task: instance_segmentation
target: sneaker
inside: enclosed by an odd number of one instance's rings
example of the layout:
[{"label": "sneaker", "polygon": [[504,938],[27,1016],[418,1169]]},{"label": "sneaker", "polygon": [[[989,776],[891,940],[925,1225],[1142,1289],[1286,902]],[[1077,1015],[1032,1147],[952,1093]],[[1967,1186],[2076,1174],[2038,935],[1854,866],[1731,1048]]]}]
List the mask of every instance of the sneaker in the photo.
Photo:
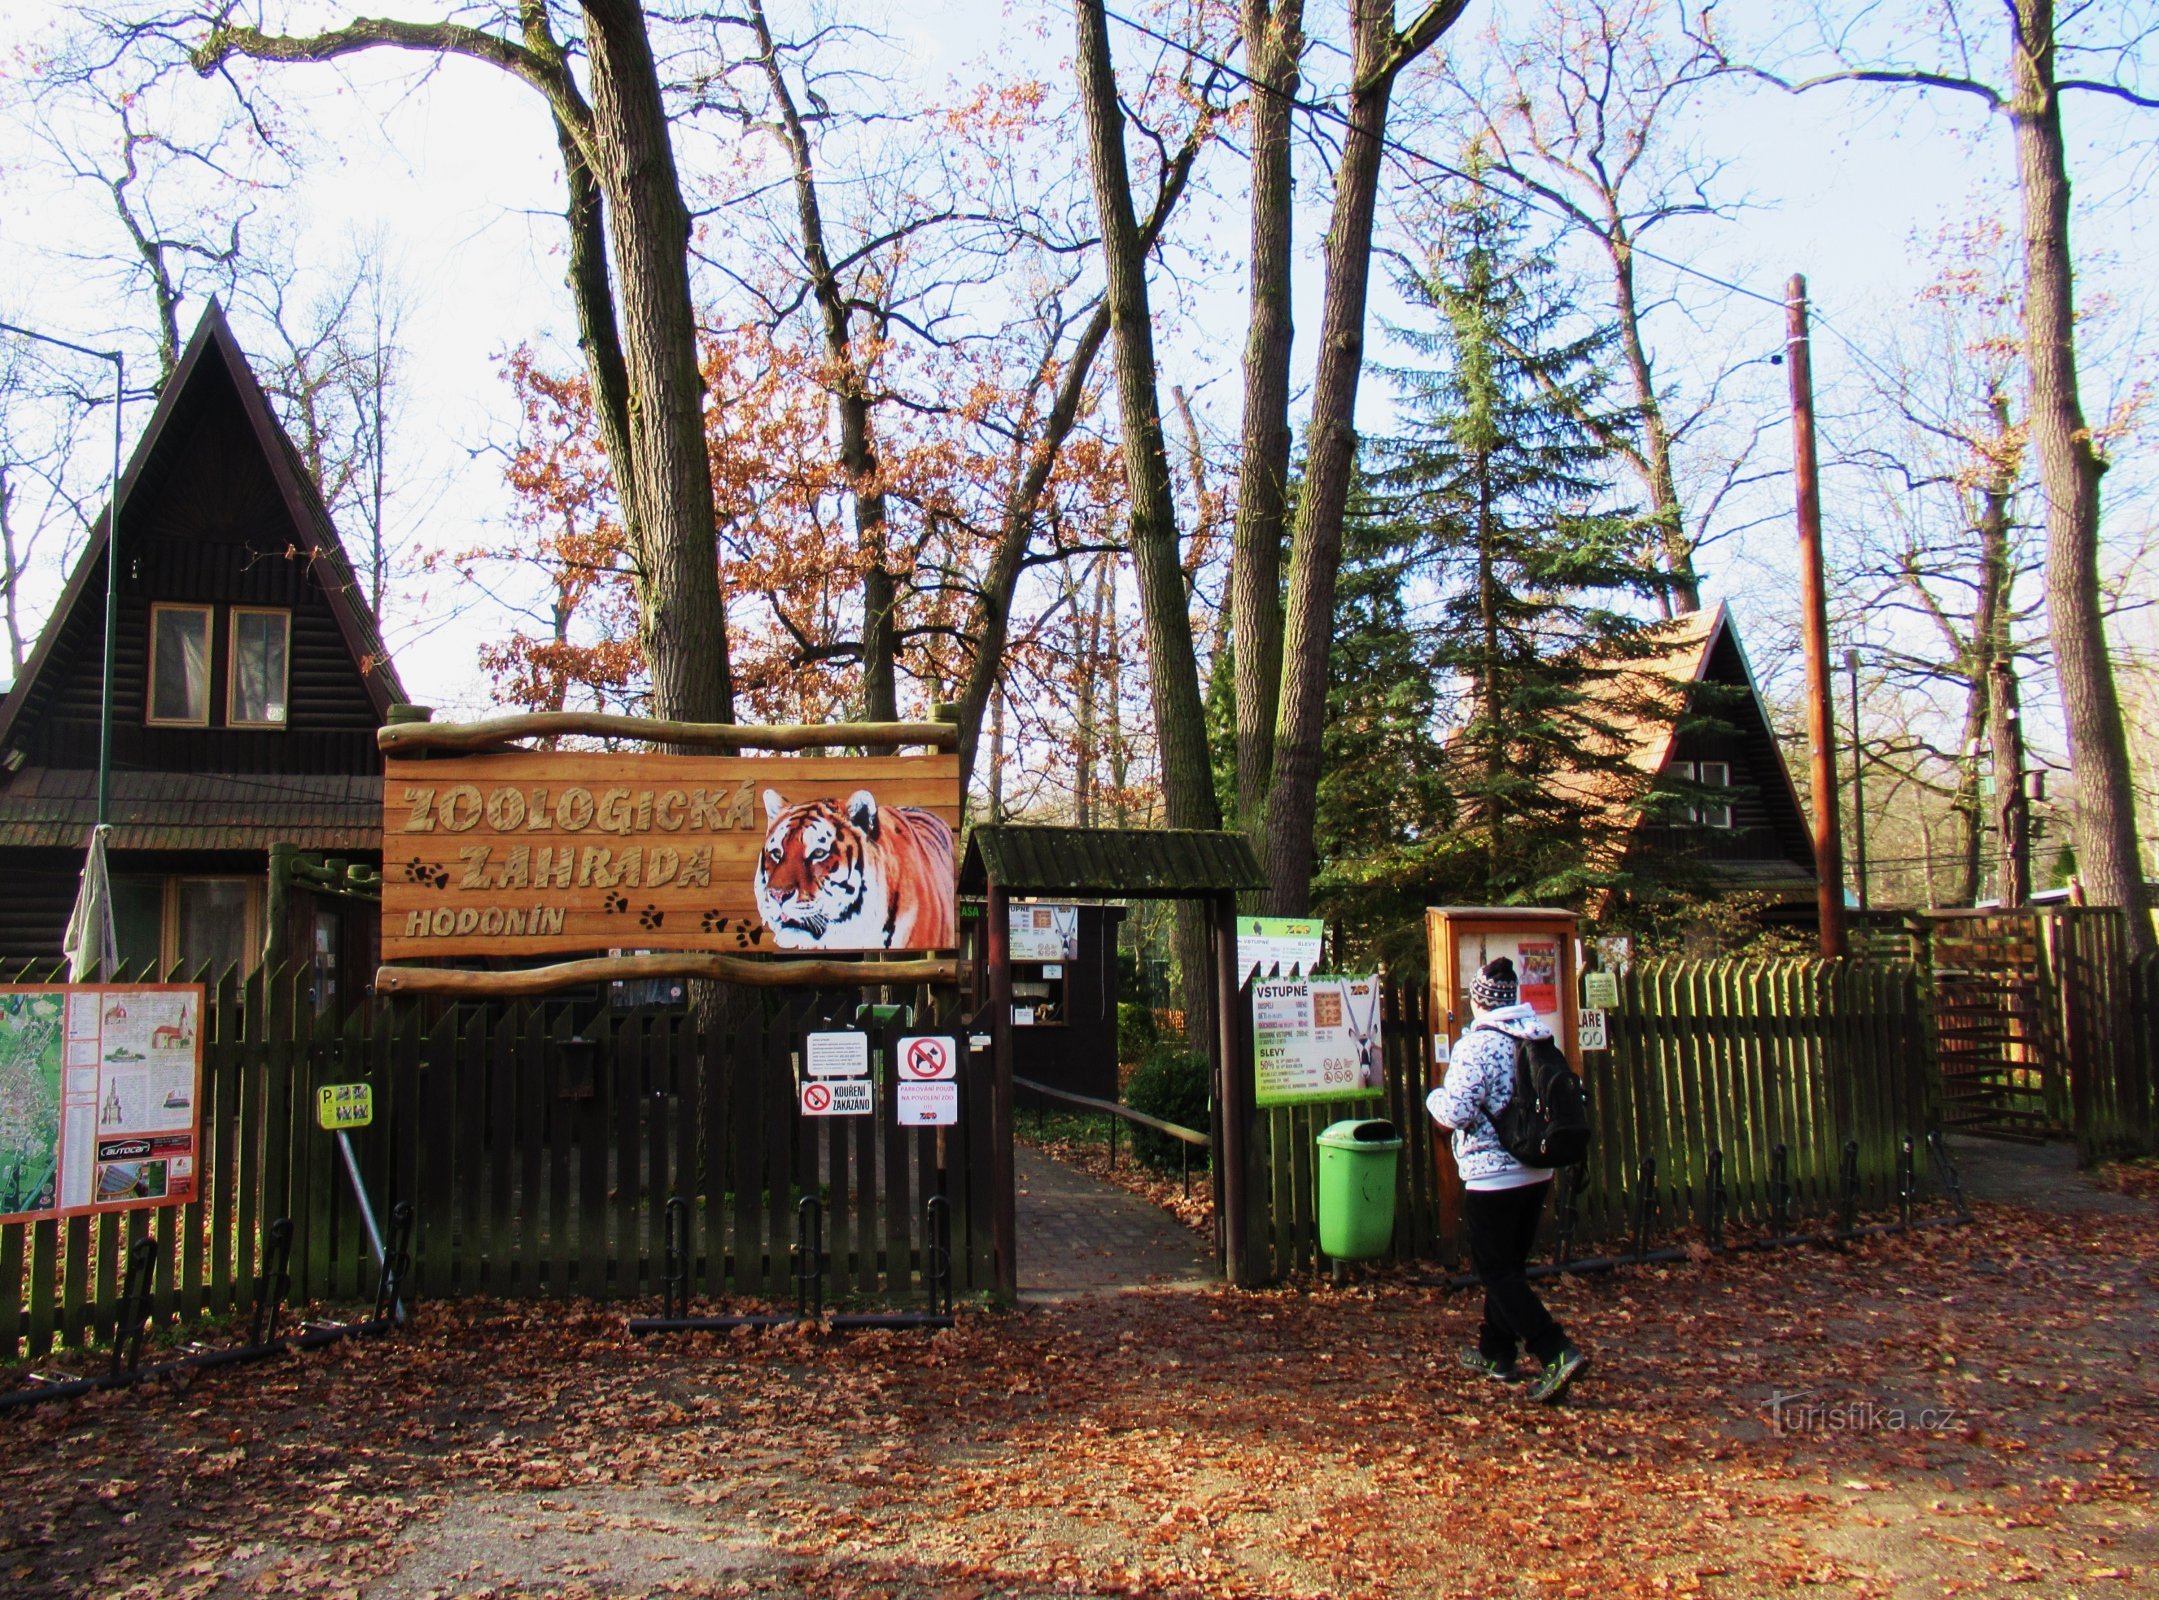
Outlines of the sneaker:
[{"label": "sneaker", "polygon": [[1561,1399],[1571,1383],[1589,1364],[1587,1356],[1571,1345],[1564,1346],[1557,1358],[1543,1367],[1529,1391],[1529,1397],[1539,1404],[1553,1404]]},{"label": "sneaker", "polygon": [[1462,1367],[1498,1382],[1513,1383],[1521,1381],[1523,1376],[1513,1358],[1500,1359],[1489,1356],[1474,1347],[1459,1352],[1458,1361]]}]

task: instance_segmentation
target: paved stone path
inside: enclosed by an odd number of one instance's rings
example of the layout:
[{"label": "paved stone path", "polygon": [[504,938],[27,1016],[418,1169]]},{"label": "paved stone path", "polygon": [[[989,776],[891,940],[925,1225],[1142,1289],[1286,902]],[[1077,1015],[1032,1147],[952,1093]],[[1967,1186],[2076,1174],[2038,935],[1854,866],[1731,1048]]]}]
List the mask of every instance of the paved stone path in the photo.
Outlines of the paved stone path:
[{"label": "paved stone path", "polygon": [[1948,1142],[1969,1199],[2029,1206],[2033,1209],[2063,1214],[2149,1214],[2149,1203],[2134,1197],[2099,1188],[2077,1166],[2075,1145],[2063,1140],[2037,1145],[1951,1134]]},{"label": "paved stone path", "polygon": [[1216,1277],[1211,1253],[1202,1239],[1152,1204],[1110,1183],[1062,1165],[1027,1145],[1015,1149],[1018,1277],[1023,1300],[1060,1300],[1136,1287],[1209,1281]]}]

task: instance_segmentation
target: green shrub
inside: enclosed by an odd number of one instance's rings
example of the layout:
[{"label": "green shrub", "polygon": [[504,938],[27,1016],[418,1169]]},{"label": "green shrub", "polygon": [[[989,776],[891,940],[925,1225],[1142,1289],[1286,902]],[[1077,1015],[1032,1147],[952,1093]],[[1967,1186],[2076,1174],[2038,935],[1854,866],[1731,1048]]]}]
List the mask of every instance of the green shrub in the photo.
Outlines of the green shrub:
[{"label": "green shrub", "polygon": [[[1128,1081],[1122,1098],[1131,1109],[1204,1134],[1209,1131],[1209,1070],[1206,1056],[1169,1041],[1155,1043]],[[1162,1171],[1177,1168],[1181,1142],[1147,1128],[1132,1128],[1134,1152],[1144,1161]],[[1206,1150],[1194,1146],[1192,1153],[1194,1166],[1205,1165]]]},{"label": "green shrub", "polygon": [[1150,1048],[1157,1042],[1158,1030],[1152,1009],[1139,1002],[1126,1000],[1118,1002],[1117,1055],[1119,1063],[1135,1063],[1144,1060]]}]

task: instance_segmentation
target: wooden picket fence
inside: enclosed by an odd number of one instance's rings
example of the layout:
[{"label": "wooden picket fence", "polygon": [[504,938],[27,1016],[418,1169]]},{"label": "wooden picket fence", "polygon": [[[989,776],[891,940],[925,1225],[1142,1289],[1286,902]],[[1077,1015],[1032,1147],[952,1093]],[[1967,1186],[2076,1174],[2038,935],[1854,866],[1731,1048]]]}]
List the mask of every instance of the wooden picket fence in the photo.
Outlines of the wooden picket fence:
[{"label": "wooden picket fence", "polygon": [[2060,1119],[2072,1129],[2083,1165],[2119,1156],[2153,1154],[2155,1147],[2154,1088],[2159,1082],[2159,958],[2130,959],[2126,946],[2127,929],[2120,911],[2104,908],[2050,908],[2042,914],[2051,983],[2050,994],[2064,1067],[2054,1084]]},{"label": "wooden picket fence", "polygon": [[[166,1328],[251,1310],[268,1224],[290,1216],[293,1301],[370,1301],[378,1271],[332,1135],[315,1126],[315,1090],[326,1083],[373,1083],[375,1123],[349,1135],[379,1216],[403,1200],[416,1211],[409,1288],[413,1296],[659,1298],[667,1268],[665,1206],[671,1195],[685,1200],[688,1292],[697,1299],[791,1300],[800,1200],[814,1194],[823,1206],[827,1301],[907,1302],[927,1294],[926,1199],[937,1193],[950,1203],[953,1290],[962,1295],[991,1287],[990,1073],[963,1069],[958,1127],[901,1129],[892,1117],[803,1118],[796,1111],[792,1055],[810,1028],[853,1023],[858,994],[800,992],[748,1000],[754,1015],[707,1028],[684,1012],[617,1008],[600,999],[425,1007],[406,1001],[331,1018],[311,1014],[293,977],[266,974],[211,983],[205,1009],[201,1183],[186,1206],[0,1227],[0,1361],[89,1343],[111,1334],[126,1251],[140,1237],[158,1242],[152,1327]],[[951,1032],[953,1000],[915,994],[916,1020]],[[899,1028],[872,1029],[873,1048],[888,1062]],[[4,974],[10,982],[59,981],[42,971]]]},{"label": "wooden picket fence", "polygon": [[[1609,1049],[1584,1058],[1595,1136],[1592,1158],[1580,1181],[1575,1247],[1586,1252],[1627,1240],[1636,1220],[1644,1158],[1653,1159],[1653,1227],[1661,1243],[1689,1234],[1704,1210],[1710,1151],[1722,1151],[1727,1223],[1737,1234],[1770,1222],[1773,1151],[1783,1144],[1795,1211],[1819,1219],[1834,1211],[1845,1142],[1858,1141],[1862,1206],[1894,1205],[1901,1141],[1914,1138],[1922,1181],[1929,1177],[1923,1140],[1935,1116],[1936,1095],[1919,972],[1910,965],[1820,961],[1706,962],[1672,960],[1638,964],[1620,977],[1621,1004],[1608,1014]],[[1315,1134],[1339,1117],[1384,1116],[1404,1133],[1397,1183],[1395,1258],[1457,1265],[1459,1252],[1441,1177],[1440,1134],[1425,1113],[1424,987],[1389,985],[1385,1016],[1385,1096],[1262,1111],[1256,1162],[1264,1170],[1253,1236],[1274,1277],[1319,1266],[1314,1185]]]}]

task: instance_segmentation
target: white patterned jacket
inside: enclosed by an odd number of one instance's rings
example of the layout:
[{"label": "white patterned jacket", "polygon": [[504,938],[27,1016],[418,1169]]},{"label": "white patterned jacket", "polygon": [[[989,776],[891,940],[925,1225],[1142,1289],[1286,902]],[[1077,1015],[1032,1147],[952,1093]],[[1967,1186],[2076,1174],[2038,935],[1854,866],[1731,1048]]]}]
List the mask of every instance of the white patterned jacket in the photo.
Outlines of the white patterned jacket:
[{"label": "white patterned jacket", "polygon": [[1482,1191],[1508,1189],[1550,1180],[1550,1171],[1522,1166],[1502,1146],[1491,1120],[1514,1098],[1516,1040],[1551,1036],[1528,1004],[1518,1004],[1481,1014],[1455,1044],[1444,1081],[1427,1096],[1426,1107],[1435,1120],[1452,1131],[1452,1150],[1457,1169],[1467,1189]]}]

